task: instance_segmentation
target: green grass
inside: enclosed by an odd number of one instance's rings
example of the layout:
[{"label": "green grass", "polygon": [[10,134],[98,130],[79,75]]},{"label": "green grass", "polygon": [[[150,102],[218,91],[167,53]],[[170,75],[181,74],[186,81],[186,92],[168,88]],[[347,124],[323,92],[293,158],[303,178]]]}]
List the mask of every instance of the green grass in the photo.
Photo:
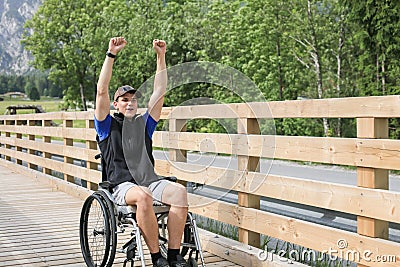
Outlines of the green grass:
[{"label": "green grass", "polygon": [[[13,105],[40,105],[47,112],[54,112],[61,111],[60,106],[63,100],[59,99],[55,99],[42,97],[41,100],[35,101],[30,100],[26,100],[19,98],[7,98],[3,100],[5,101],[0,101],[0,115],[1,115],[5,114],[7,107]],[[17,110],[17,114],[23,114],[34,113],[34,110]]]}]

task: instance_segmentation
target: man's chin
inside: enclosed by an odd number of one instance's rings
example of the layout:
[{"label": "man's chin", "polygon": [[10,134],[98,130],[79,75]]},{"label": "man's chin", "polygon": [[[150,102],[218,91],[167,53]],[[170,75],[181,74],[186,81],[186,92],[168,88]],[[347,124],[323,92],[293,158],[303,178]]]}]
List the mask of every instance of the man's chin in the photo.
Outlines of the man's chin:
[{"label": "man's chin", "polygon": [[129,119],[130,119],[134,117],[136,113],[134,112],[129,111],[125,112],[124,116]]}]

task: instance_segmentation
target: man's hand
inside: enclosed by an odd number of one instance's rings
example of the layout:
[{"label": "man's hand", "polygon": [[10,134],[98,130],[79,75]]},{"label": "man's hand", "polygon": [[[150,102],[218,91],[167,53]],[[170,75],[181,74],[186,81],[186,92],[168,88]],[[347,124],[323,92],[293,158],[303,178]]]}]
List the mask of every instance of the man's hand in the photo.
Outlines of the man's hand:
[{"label": "man's hand", "polygon": [[119,51],[120,51],[124,48],[127,43],[127,42],[124,37],[113,37],[115,38],[111,38],[109,42],[109,50],[112,54],[117,55]]},{"label": "man's hand", "polygon": [[163,55],[165,55],[166,51],[166,42],[164,40],[160,40],[156,39],[154,40],[153,41],[153,47],[156,52],[158,56]]}]

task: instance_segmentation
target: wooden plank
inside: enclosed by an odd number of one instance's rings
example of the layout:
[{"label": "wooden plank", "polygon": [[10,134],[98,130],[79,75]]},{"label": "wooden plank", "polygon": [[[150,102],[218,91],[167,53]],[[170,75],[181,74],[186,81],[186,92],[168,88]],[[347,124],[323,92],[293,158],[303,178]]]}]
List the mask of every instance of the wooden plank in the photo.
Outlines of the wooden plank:
[{"label": "wooden plank", "polygon": [[400,96],[395,95],[393,96],[387,96],[339,98],[300,100],[282,101],[269,102],[230,104],[205,105],[193,106],[183,106],[175,107],[171,112],[169,118],[180,119],[207,118],[351,118],[364,117],[387,118],[396,118],[400,116]]},{"label": "wooden plank", "polygon": [[[362,97],[342,98],[316,99],[269,102],[269,106],[272,112],[274,118],[346,118],[369,117],[384,118],[399,117],[400,105],[400,96],[394,96],[385,97],[375,96]],[[255,107],[254,110],[258,110]],[[257,111],[255,113],[258,115]]]},{"label": "wooden plank", "polygon": [[[154,132],[153,141],[153,145],[156,147],[190,150],[206,152],[253,156],[257,157],[281,159],[306,161],[331,164],[400,170],[400,166],[397,159],[400,158],[400,140],[379,139],[336,138],[316,137],[283,136],[224,134],[185,133]],[[208,142],[213,145],[201,145]]]},{"label": "wooden plank", "polygon": [[[8,138],[0,136],[0,143],[7,144],[11,146],[22,147],[29,149],[33,149],[49,154],[57,155],[62,156],[66,156],[77,159],[94,162],[96,163],[100,163],[100,160],[96,160],[95,157],[99,152],[96,144],[96,148],[85,148],[74,146],[66,146],[59,144],[55,143],[51,143],[41,142],[37,140],[18,139],[12,138]],[[48,155],[44,158],[49,158]],[[91,140],[87,142],[92,142]]]},{"label": "wooden plank", "polygon": [[6,115],[0,115],[0,120],[4,120],[12,118],[15,120],[65,120],[80,120],[93,119],[94,117],[94,111],[81,111],[79,112],[59,112],[37,113],[26,114]]},{"label": "wooden plank", "polygon": [[5,149],[0,147],[0,153],[6,155],[13,158],[24,159],[24,161],[30,162],[37,165],[41,166],[45,166],[54,170],[73,177],[73,176],[82,178],[91,182],[98,183],[101,181],[101,172],[96,170],[87,169],[82,167],[71,164],[67,164],[54,160],[48,159],[25,153],[12,150]]},{"label": "wooden plank", "polygon": [[69,129],[65,127],[53,127],[31,126],[5,125],[0,125],[0,131],[4,131],[23,134],[28,134],[44,136],[45,135],[55,137],[63,138],[67,138],[79,140],[83,140],[96,141],[96,133],[94,129],[78,128],[71,128]]},{"label": "wooden plank", "polygon": [[[248,208],[241,207],[213,199],[189,194],[189,202],[191,211],[197,214],[239,227],[245,228],[251,231],[258,232],[276,238],[312,249],[319,251],[328,251],[331,247],[331,254],[334,249],[338,250],[338,240],[345,240],[347,244],[346,248],[342,250],[344,254],[354,251],[358,253],[363,253],[368,250],[375,256],[380,255],[387,255],[394,256],[399,263],[400,255],[397,254],[400,249],[400,244],[395,242],[381,239],[362,236],[357,234],[329,227],[303,221],[284,216],[274,214],[269,212]],[[360,260],[355,259],[355,262],[370,266],[387,267],[398,266],[396,262],[368,262],[362,256]],[[324,238],[316,238],[316,234],[319,237]]]}]

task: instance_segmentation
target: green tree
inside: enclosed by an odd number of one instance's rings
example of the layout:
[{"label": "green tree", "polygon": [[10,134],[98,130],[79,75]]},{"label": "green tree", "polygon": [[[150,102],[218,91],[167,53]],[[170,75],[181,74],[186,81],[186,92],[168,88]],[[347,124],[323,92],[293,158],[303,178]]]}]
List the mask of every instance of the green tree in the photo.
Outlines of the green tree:
[{"label": "green tree", "polygon": [[399,33],[400,19],[398,12],[400,8],[400,2],[396,1],[382,1],[374,0],[358,2],[343,0],[341,4],[349,10],[348,17],[348,21],[354,24],[356,29],[354,36],[358,50],[357,57],[357,68],[358,74],[357,85],[360,89],[362,95],[375,95],[398,94],[400,91],[399,77],[400,69],[399,65],[400,41]]},{"label": "green tree", "polygon": [[97,24],[101,17],[103,9],[108,5],[109,1],[100,1],[48,0],[43,2],[39,9],[32,19],[26,22],[27,31],[23,42],[28,50],[34,55],[33,65],[38,69],[43,70],[50,70],[49,78],[55,81],[61,81],[64,87],[64,97],[69,106],[74,105],[79,106],[86,111],[86,97],[91,95],[87,92],[87,88],[94,88],[93,80],[88,77],[93,77],[93,67],[92,69],[93,58],[92,49],[97,46],[95,34],[92,29],[98,26],[102,26]]},{"label": "green tree", "polygon": [[38,89],[34,86],[29,90],[29,92],[28,97],[32,100],[37,101],[35,100],[40,100],[40,97]]}]

